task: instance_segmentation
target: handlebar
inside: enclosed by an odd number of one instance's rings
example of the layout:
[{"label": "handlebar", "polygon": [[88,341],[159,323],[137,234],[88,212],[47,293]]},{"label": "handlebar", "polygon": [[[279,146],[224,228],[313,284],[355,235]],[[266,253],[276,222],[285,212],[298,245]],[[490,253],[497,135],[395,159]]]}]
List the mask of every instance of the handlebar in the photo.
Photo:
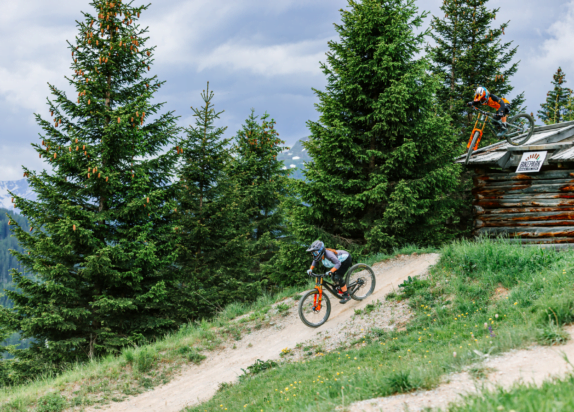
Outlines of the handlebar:
[{"label": "handlebar", "polygon": [[473,109],[484,115],[491,117],[493,116],[493,113],[490,113],[482,110],[474,106],[471,106]]},{"label": "handlebar", "polygon": [[311,272],[313,273],[309,274],[310,277],[321,278],[327,276],[329,272],[320,274],[315,273]]}]

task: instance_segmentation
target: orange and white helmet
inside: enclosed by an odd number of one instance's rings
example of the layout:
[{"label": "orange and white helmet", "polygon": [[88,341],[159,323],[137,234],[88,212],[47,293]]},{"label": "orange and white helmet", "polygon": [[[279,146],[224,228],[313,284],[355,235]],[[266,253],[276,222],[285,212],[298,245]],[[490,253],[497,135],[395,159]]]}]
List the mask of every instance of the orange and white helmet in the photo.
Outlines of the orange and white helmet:
[{"label": "orange and white helmet", "polygon": [[490,94],[488,90],[484,87],[480,86],[475,90],[474,102],[482,102],[480,103],[485,104],[488,102]]}]

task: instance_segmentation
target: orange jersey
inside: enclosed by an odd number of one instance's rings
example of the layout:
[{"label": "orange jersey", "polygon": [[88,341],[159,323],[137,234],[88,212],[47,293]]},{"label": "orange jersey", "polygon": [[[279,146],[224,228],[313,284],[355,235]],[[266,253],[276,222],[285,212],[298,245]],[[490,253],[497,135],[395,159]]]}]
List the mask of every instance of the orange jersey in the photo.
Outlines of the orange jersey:
[{"label": "orange jersey", "polygon": [[490,96],[487,102],[483,103],[483,104],[493,108],[498,111],[499,111],[502,106],[504,108],[503,109],[507,107],[509,103],[506,99],[502,98],[500,98],[494,95],[490,95]]}]

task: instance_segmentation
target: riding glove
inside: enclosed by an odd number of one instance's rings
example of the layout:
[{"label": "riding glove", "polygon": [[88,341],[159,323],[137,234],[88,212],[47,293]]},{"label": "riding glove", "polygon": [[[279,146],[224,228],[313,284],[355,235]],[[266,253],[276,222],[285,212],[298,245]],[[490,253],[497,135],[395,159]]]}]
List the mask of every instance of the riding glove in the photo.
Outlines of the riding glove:
[{"label": "riding glove", "polygon": [[308,275],[311,276],[312,276],[312,269],[309,269],[307,272]]}]

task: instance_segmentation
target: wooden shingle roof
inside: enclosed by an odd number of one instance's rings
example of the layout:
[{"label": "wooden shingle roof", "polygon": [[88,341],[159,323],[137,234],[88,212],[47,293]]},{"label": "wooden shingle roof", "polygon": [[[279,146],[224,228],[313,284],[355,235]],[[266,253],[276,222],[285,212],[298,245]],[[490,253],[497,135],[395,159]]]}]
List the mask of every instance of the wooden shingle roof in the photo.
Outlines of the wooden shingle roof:
[{"label": "wooden shingle roof", "polygon": [[[468,167],[485,166],[499,167],[503,169],[517,166],[523,152],[532,151],[547,151],[548,153],[544,165],[550,164],[574,162],[574,121],[552,125],[536,127],[534,133],[528,141],[523,146],[512,146],[505,140],[489,146],[481,148],[473,153],[469,161]],[[458,163],[464,163],[467,155],[462,155],[454,160]]]}]

